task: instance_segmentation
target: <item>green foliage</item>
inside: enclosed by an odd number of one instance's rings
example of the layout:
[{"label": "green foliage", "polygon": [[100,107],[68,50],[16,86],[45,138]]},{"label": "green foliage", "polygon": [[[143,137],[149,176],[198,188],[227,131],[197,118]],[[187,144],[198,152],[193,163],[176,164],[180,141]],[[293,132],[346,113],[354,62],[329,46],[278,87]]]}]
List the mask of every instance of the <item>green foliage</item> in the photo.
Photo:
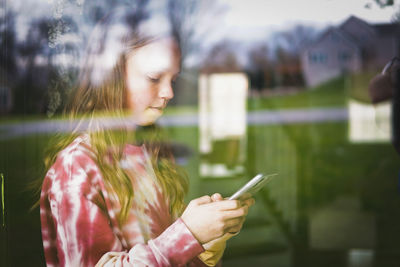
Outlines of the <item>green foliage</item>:
[{"label": "green foliage", "polygon": [[387,6],[391,6],[394,5],[394,0],[373,0],[382,8],[383,8]]},{"label": "green foliage", "polygon": [[[347,122],[333,122],[328,123],[285,125],[256,125],[248,127],[247,166],[249,175],[255,172],[267,172],[276,171],[281,174],[279,178],[285,181],[296,180],[295,184],[288,183],[284,188],[278,188],[283,198],[295,198],[298,203],[303,203],[302,209],[312,210],[331,202],[340,195],[347,195],[359,197],[366,208],[379,211],[384,205],[392,205],[396,187],[398,164],[397,156],[389,143],[381,144],[351,144],[347,138]],[[10,251],[19,251],[23,249],[27,252],[23,258],[13,258],[15,265],[23,265],[28,262],[34,265],[40,265],[43,261],[38,210],[29,213],[29,209],[35,200],[31,191],[26,191],[27,184],[43,174],[43,151],[49,140],[50,135],[34,135],[0,142],[1,152],[0,157],[1,171],[8,182],[5,187],[8,206],[8,225],[18,232],[9,243]],[[225,179],[204,180],[199,177],[198,127],[169,127],[165,129],[172,141],[185,145],[193,152],[184,166],[190,176],[190,189],[186,200],[206,194],[220,192],[225,196],[234,192],[248,177]],[[257,199],[257,210],[262,209],[264,200]],[[262,211],[262,218],[267,219],[272,216],[267,211]],[[256,221],[260,219],[260,214],[250,214]],[[234,238],[239,240],[249,238],[243,234]],[[288,188],[295,185],[296,189],[295,195]],[[269,238],[265,235],[264,240]]]},{"label": "green foliage", "polygon": [[[190,182],[187,201],[205,194],[219,192],[226,196],[230,195],[252,175],[258,172],[270,173],[278,171],[280,180],[286,181],[278,187],[272,184],[257,196],[256,214],[250,212],[247,224],[257,227],[257,223],[268,224],[271,218],[281,215],[275,211],[285,212],[291,208],[307,217],[312,211],[330,204],[342,195],[354,197],[360,200],[362,209],[378,213],[383,209],[397,209],[400,204],[396,190],[398,169],[398,157],[390,143],[369,143],[359,144],[351,143],[348,138],[348,122],[334,122],[308,123],[288,125],[252,125],[247,128],[246,176],[226,179],[202,179],[199,175],[199,164],[201,159],[198,148],[199,133],[197,127],[168,127],[164,128],[172,143],[184,144],[190,152],[184,167],[189,174]],[[27,251],[24,258],[12,255],[15,265],[24,265],[28,262],[33,265],[41,265],[43,261],[38,210],[28,211],[35,200],[33,192],[26,190],[28,184],[38,177],[44,176],[43,162],[44,150],[51,135],[34,135],[0,142],[0,171],[4,174],[8,219],[7,224],[17,233],[9,243],[10,251]],[[373,74],[364,73],[335,79],[317,87],[291,95],[249,99],[249,110],[266,109],[333,107],[345,107],[348,97],[368,102],[367,85]],[[273,194],[278,189],[281,199],[295,199],[296,207],[276,206],[274,212],[265,207],[280,204],[268,203],[266,196]],[[235,143],[227,141],[217,145],[215,156],[224,160],[229,164],[234,153],[229,154],[229,149],[235,149]],[[170,108],[167,114],[196,114],[196,107],[177,107]],[[253,235],[246,235],[244,232],[235,238],[237,244],[242,244]],[[266,234],[259,237],[259,241],[274,240]],[[265,247],[261,248],[260,253],[265,253]],[[290,190],[294,185],[295,191]],[[241,246],[241,250],[247,249]]]}]

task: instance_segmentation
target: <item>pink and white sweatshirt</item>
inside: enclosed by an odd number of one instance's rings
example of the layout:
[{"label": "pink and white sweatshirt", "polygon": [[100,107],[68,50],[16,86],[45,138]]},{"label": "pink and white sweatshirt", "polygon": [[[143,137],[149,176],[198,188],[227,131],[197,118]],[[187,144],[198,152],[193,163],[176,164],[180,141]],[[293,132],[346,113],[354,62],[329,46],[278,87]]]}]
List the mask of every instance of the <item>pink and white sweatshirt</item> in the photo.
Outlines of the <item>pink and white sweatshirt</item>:
[{"label": "pink and white sweatshirt", "polygon": [[[169,206],[156,184],[155,175],[147,154],[143,147],[127,145],[121,165],[132,178],[132,183],[135,188],[135,199],[127,219],[123,225],[119,225],[116,219],[120,209],[116,196],[106,191],[102,175],[95,161],[89,145],[88,136],[84,135],[75,139],[70,145],[60,152],[55,162],[46,175],[43,183],[40,201],[40,211],[42,227],[42,236],[45,256],[47,266],[93,266],[97,264],[105,266],[206,266],[197,256],[204,250],[180,218],[174,222],[169,211]],[[136,201],[145,201],[145,209],[141,212],[136,211]]]}]

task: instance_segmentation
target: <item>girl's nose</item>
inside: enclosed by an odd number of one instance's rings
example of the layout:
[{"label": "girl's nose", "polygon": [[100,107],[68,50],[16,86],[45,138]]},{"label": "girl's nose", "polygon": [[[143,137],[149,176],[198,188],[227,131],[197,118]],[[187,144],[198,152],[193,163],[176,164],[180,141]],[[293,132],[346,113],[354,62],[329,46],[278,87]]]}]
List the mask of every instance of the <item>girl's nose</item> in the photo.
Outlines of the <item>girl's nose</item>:
[{"label": "girl's nose", "polygon": [[161,87],[159,93],[159,97],[164,99],[169,100],[173,98],[174,96],[173,89],[171,83],[167,83],[166,81]]}]

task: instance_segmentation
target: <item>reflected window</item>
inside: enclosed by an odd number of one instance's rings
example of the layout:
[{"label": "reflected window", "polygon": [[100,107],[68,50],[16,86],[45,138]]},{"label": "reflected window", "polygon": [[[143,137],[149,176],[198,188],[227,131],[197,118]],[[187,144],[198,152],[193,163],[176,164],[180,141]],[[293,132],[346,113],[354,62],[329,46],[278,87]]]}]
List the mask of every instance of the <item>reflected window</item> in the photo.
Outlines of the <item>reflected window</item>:
[{"label": "reflected window", "polygon": [[341,62],[346,62],[350,61],[351,57],[351,54],[347,51],[340,51],[338,54],[338,60]]},{"label": "reflected window", "polygon": [[312,63],[326,63],[327,61],[327,55],[325,53],[321,52],[310,52],[309,55],[309,61]]},{"label": "reflected window", "polygon": [[246,103],[248,87],[248,80],[246,75],[242,73],[219,73],[217,74],[204,74],[200,76],[199,83],[199,125],[200,137],[199,148],[202,155],[202,160],[199,168],[200,176],[205,177],[228,177],[244,173],[244,168],[246,145]]},{"label": "reflected window", "polygon": [[391,125],[390,121],[391,113],[391,104],[389,101],[381,103],[376,105],[364,103],[354,100],[350,100],[348,105],[349,115],[349,140],[354,143],[373,142],[389,142],[391,137]]}]

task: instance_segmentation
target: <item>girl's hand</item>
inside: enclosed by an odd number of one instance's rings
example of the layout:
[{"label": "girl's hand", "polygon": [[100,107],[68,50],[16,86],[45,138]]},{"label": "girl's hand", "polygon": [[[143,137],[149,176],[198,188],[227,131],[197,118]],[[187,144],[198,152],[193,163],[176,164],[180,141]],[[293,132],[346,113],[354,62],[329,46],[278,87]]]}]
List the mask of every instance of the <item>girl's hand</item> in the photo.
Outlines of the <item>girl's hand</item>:
[{"label": "girl's hand", "polygon": [[[255,204],[255,200],[251,195],[247,195],[246,198],[244,198],[240,199],[240,202],[241,206],[247,206],[248,208]],[[243,216],[242,221],[240,224],[235,227],[233,227],[227,232],[235,234],[240,231],[242,227],[245,220],[246,216]],[[223,200],[223,197],[218,193],[216,193],[211,196],[212,201],[219,201]]]},{"label": "girl's hand", "polygon": [[[246,205],[249,207],[255,204],[255,200],[249,193],[248,195],[244,195],[244,197],[240,199],[241,206]],[[225,199],[218,193],[216,193],[211,196],[212,201],[220,201]]]},{"label": "girl's hand", "polygon": [[198,241],[203,244],[220,237],[226,233],[231,231],[240,230],[244,220],[243,218],[247,215],[248,209],[249,206],[245,205],[242,206],[238,200],[221,200],[214,202],[210,196],[205,196],[192,200],[186,208],[181,217],[183,221]]}]

